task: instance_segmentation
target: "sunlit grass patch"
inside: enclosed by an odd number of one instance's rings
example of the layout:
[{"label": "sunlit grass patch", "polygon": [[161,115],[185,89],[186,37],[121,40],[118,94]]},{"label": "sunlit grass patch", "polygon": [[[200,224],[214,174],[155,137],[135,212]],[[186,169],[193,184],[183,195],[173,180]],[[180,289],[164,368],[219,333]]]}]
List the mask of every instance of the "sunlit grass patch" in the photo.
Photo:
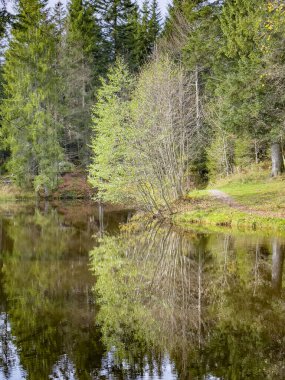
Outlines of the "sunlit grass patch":
[{"label": "sunlit grass patch", "polygon": [[218,209],[194,210],[175,215],[174,220],[175,224],[182,226],[188,224],[208,225],[224,227],[239,228],[253,230],[259,229],[260,230],[264,229],[268,230],[285,231],[285,219],[259,216],[248,213],[235,210],[228,207],[221,207]]},{"label": "sunlit grass patch", "polygon": [[[187,225],[192,223],[196,224],[218,226],[225,226],[233,228],[256,229],[266,229],[280,231],[285,231],[285,176],[281,176],[277,178],[271,178],[267,169],[258,168],[254,167],[254,169],[245,173],[239,173],[210,185],[207,189],[191,191],[186,198],[189,202],[188,208],[186,207],[175,215],[175,223]],[[220,190],[233,199],[234,204],[229,204],[229,198],[219,199],[210,195],[211,189]]]}]

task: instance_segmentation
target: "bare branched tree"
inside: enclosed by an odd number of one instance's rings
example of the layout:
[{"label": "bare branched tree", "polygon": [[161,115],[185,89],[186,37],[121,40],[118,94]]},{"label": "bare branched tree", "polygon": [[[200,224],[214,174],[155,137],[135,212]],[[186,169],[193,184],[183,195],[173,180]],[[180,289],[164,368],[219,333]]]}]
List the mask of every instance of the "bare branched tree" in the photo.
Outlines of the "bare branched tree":
[{"label": "bare branched tree", "polygon": [[184,195],[189,185],[189,171],[190,163],[195,156],[198,132],[195,85],[195,75],[189,75],[178,65],[173,64],[168,57],[156,57],[153,62],[148,65],[141,74],[135,95],[134,120],[133,164],[136,169],[136,178],[142,201],[152,208],[158,209],[163,205],[171,211],[171,202]]}]

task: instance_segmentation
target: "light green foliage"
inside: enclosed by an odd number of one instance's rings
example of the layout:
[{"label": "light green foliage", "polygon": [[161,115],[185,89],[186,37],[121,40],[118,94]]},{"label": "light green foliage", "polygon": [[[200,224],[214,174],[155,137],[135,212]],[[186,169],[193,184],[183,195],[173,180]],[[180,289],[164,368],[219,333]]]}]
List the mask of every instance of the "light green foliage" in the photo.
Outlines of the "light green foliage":
[{"label": "light green foliage", "polygon": [[132,244],[132,239],[128,240],[131,245],[126,244],[125,240],[112,237],[105,237],[101,242],[101,246],[93,250],[90,255],[92,270],[97,278],[95,290],[99,298],[100,310],[97,320],[102,326],[103,341],[108,350],[115,348],[115,352],[118,359],[122,359],[126,358],[128,353],[133,356],[137,355],[141,356],[148,345],[158,346],[158,342],[155,341],[155,332],[156,328],[154,319],[150,312],[146,310],[141,302],[142,299],[146,299],[153,270],[150,266],[143,275],[143,282],[141,270],[136,263],[136,257],[134,263],[130,262],[127,258],[131,253],[130,248]]},{"label": "light green foliage", "polygon": [[210,180],[215,180],[222,177],[227,176],[233,173],[234,167],[235,152],[234,149],[234,136],[226,133],[219,129],[215,135],[208,149],[206,150],[207,154],[207,167],[209,174]]},{"label": "light green foliage", "polygon": [[194,101],[188,85],[189,79],[181,68],[175,65],[167,58],[161,58],[146,66],[138,78],[136,88],[132,93],[132,101],[130,101],[131,82],[129,78],[129,73],[124,65],[120,60],[110,71],[99,92],[98,102],[94,109],[94,138],[92,146],[94,154],[93,163],[90,168],[90,183],[99,190],[98,197],[106,201],[119,202],[131,202],[149,209],[158,211],[162,207],[170,208],[170,203],[186,192],[189,176],[189,163],[192,153],[194,156],[195,132],[195,123],[193,124]]},{"label": "light green foliage", "polygon": [[211,372],[214,376],[229,379],[249,378],[255,380],[272,378],[272,373],[278,372],[282,367],[284,323],[284,310],[283,301],[273,295],[271,279],[274,266],[269,258],[271,240],[254,234],[242,234],[216,233],[192,230],[187,234],[178,234],[175,230],[154,224],[131,224],[116,237],[103,237],[99,248],[95,248],[90,255],[91,265],[97,280],[94,290],[100,306],[98,319],[103,334],[102,338],[108,349],[111,349],[119,363],[123,362],[129,366],[140,362],[143,366],[147,365],[149,356],[146,352],[157,354],[151,357],[154,362],[160,353],[166,352],[183,378]]},{"label": "light green foliage", "polygon": [[12,31],[12,39],[6,57],[4,69],[5,91],[5,99],[2,105],[3,128],[2,133],[2,138],[11,151],[11,158],[9,164],[9,169],[19,184],[27,186],[33,184],[36,191],[44,188],[47,195],[49,190],[56,187],[58,179],[58,164],[62,157],[62,151],[59,145],[61,126],[56,117],[56,107],[58,99],[58,78],[53,69],[53,62],[55,58],[55,44],[52,26],[47,18],[44,1],[34,0],[30,2],[19,1],[19,17]]},{"label": "light green foliage", "polygon": [[[213,1],[191,0],[175,0],[170,8],[163,38],[152,56],[155,44],[160,33],[160,14],[157,0],[144,0],[140,8],[134,0],[73,0],[69,2],[66,15],[62,6],[57,5],[52,15],[46,8],[47,0],[33,0],[28,3],[19,0],[18,12],[5,58],[5,99],[2,105],[3,128],[2,132],[2,149],[9,149],[11,155],[8,167],[19,185],[32,186],[38,191],[44,189],[46,194],[57,186],[61,163],[66,162],[85,167],[90,164],[90,154],[94,154],[90,177],[91,184],[99,190],[99,198],[110,201],[145,205],[152,210],[166,207],[171,211],[171,203],[178,198],[194,183],[204,183],[208,178],[207,167],[211,178],[232,173],[238,168],[268,158],[269,144],[284,141],[285,100],[284,93],[284,48],[285,16],[284,5],[277,1],[239,0]],[[111,68],[107,78],[108,65],[120,60],[121,56],[126,65],[120,63]],[[94,105],[93,138],[92,149],[89,142],[92,138],[91,110]],[[137,73],[136,86],[130,78],[126,68],[133,73]],[[7,16],[4,11],[2,20]]]},{"label": "light green foliage", "polygon": [[[158,225],[143,224],[138,226],[134,225],[132,232],[124,231],[117,237],[104,237],[100,243],[100,247],[94,249],[90,255],[90,265],[97,279],[94,289],[100,306],[98,318],[103,336],[103,341],[109,350],[113,348],[117,358],[131,363],[135,357],[145,358],[146,364],[148,359],[146,353],[155,350],[159,354],[167,341],[168,351],[179,350],[187,340],[193,342],[197,339],[186,326],[194,327],[197,322],[197,314],[189,312],[195,308],[195,301],[186,290],[190,288],[196,293],[195,281],[197,272],[188,273],[197,264],[188,257],[191,245],[179,236],[170,228],[162,228]],[[182,267],[184,272],[181,277]]]},{"label": "light green foliage", "polygon": [[137,185],[145,202],[150,204],[154,209],[158,209],[162,206],[170,208],[170,203],[184,194],[189,178],[189,161],[195,157],[195,152],[193,148],[195,141],[195,130],[196,124],[193,123],[194,107],[194,95],[191,91],[190,86],[191,77],[189,78],[182,68],[174,64],[168,57],[160,57],[155,60],[141,72],[133,98],[132,108],[134,120],[134,149],[133,160],[135,164]]},{"label": "light green foliage", "polygon": [[126,65],[119,59],[114,67],[111,68],[107,76],[107,79],[102,81],[102,85],[98,93],[98,100],[93,110],[93,128],[94,136],[92,144],[93,155],[93,162],[90,167],[90,182],[94,187],[98,189],[98,198],[107,201],[118,203],[123,202],[128,202],[132,197],[131,182],[133,177],[132,176],[131,166],[127,158],[129,146],[131,143],[130,126],[131,128],[130,109],[130,93],[132,85],[132,79]]},{"label": "light green foliage", "polygon": [[211,142],[211,136],[213,136],[211,129],[212,125],[211,121],[207,120],[207,105],[212,96],[213,89],[216,85],[214,81],[215,75],[214,71],[216,67],[221,65],[220,58],[220,49],[223,42],[219,18],[222,7],[215,2],[195,0],[185,1],[178,0],[173,2],[166,24],[164,35],[169,44],[168,53],[176,60],[181,60],[183,64],[190,72],[195,74],[195,84],[196,122],[199,129],[200,139],[196,146],[197,154],[197,158],[192,162],[191,169],[194,176],[192,182],[196,185],[204,184],[208,179],[206,163],[206,148]]},{"label": "light green foliage", "polygon": [[249,167],[254,161],[255,157],[255,153],[254,149],[255,143],[251,138],[250,134],[247,134],[236,137],[234,143],[234,156],[235,166],[236,166],[238,170],[243,170],[243,168]]}]

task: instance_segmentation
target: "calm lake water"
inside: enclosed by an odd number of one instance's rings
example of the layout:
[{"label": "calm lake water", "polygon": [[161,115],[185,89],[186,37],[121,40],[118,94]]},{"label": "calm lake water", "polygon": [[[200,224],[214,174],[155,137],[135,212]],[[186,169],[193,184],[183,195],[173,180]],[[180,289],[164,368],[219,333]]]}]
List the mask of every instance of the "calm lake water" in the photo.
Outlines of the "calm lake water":
[{"label": "calm lake water", "polygon": [[282,277],[285,246],[285,238],[260,233],[193,231],[183,232],[173,227],[153,222],[133,222],[121,227],[130,220],[131,212],[114,210],[85,203],[61,203],[54,205],[43,203],[35,206],[23,204],[0,205],[0,380],[83,379],[189,379],[194,380],[285,379],[285,294]]}]

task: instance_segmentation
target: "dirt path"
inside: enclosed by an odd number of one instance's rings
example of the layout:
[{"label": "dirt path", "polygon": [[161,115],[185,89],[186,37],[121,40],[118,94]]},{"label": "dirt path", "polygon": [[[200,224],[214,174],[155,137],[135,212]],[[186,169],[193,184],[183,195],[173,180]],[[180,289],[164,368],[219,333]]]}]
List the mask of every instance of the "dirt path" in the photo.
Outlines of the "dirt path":
[{"label": "dirt path", "polygon": [[242,207],[244,206],[239,205],[232,197],[224,192],[219,190],[213,189],[214,190],[209,190],[209,194],[213,197],[217,199],[222,201],[224,203],[229,204],[227,205],[237,208]]},{"label": "dirt path", "polygon": [[250,209],[250,208],[244,205],[242,205],[235,201],[231,196],[224,192],[216,189],[212,189],[214,190],[209,190],[209,195],[227,205],[235,209],[251,214],[262,216],[275,217],[279,218],[283,218],[285,217],[284,212],[278,213],[259,210]]}]

